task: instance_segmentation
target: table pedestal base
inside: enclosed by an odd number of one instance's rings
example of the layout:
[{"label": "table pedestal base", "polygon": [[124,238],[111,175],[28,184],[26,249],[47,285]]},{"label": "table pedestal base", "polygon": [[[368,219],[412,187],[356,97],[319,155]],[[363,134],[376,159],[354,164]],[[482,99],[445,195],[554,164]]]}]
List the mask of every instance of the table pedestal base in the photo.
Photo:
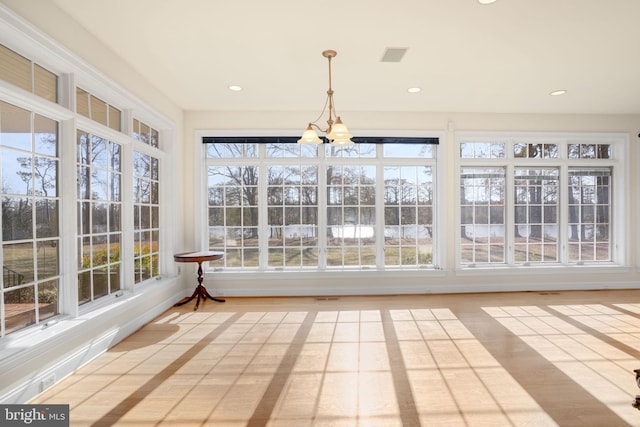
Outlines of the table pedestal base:
[{"label": "table pedestal base", "polygon": [[180,306],[185,304],[191,301],[196,297],[196,303],[193,311],[197,310],[201,299],[203,300],[210,299],[217,302],[225,302],[225,300],[220,298],[216,298],[210,295],[204,286],[199,283],[193,294],[188,298],[175,304],[174,306]]},{"label": "table pedestal base", "polygon": [[201,300],[210,299],[217,302],[225,302],[225,300],[211,296],[202,284],[204,280],[203,274],[202,263],[208,261],[216,260],[224,257],[222,252],[207,251],[205,252],[194,252],[178,254],[174,255],[174,260],[178,262],[197,262],[198,266],[197,274],[198,274],[197,280],[198,284],[193,294],[188,298],[175,304],[174,306],[181,306],[191,301],[195,298],[197,298],[194,311],[198,309],[199,304]]}]

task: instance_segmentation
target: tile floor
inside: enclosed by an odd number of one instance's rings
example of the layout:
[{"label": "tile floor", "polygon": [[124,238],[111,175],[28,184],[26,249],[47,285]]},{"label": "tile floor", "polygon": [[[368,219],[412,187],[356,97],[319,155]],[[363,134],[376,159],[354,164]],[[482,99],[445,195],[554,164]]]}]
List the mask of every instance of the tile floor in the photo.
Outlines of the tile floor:
[{"label": "tile floor", "polygon": [[37,397],[31,403],[70,403],[71,426],[351,426],[640,426],[640,412],[630,405],[640,391],[632,371],[640,367],[640,291],[592,291],[588,292],[562,292],[346,297],[228,298],[226,303],[206,302],[195,312],[192,304],[171,309],[134,334]]}]

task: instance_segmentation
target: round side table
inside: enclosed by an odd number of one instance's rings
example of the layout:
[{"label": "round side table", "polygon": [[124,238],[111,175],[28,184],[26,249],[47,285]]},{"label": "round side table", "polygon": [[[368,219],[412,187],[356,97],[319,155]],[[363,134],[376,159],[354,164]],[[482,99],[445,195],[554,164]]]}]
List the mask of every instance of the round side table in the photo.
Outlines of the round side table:
[{"label": "round side table", "polygon": [[198,279],[197,277],[198,284],[193,294],[189,297],[175,304],[174,306],[181,306],[191,301],[196,297],[196,303],[194,309],[194,311],[198,309],[199,304],[201,300],[210,299],[217,302],[225,302],[225,300],[220,298],[216,298],[210,295],[203,284],[203,276],[202,263],[220,259],[224,257],[224,253],[215,251],[201,251],[197,252],[188,252],[176,254],[174,256],[174,262],[196,262],[198,265]]}]

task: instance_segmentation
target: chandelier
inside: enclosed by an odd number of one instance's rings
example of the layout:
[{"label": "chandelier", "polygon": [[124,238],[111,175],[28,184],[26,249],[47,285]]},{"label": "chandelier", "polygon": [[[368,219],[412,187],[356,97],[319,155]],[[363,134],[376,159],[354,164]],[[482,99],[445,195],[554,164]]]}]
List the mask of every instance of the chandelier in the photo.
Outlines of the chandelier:
[{"label": "chandelier", "polygon": [[[336,113],[333,97],[331,66],[331,61],[338,53],[333,50],[326,50],[322,52],[323,56],[328,59],[329,73],[329,88],[327,91],[327,98],[320,116],[314,121],[309,123],[301,138],[297,142],[300,144],[322,144],[324,140],[320,139],[315,129],[326,134],[326,137],[329,141],[330,145],[337,146],[341,146],[350,145],[354,143],[351,139],[352,135]],[[327,129],[323,129],[316,123],[328,109],[329,117],[327,121],[328,126]],[[334,115],[337,118],[333,120]]]}]

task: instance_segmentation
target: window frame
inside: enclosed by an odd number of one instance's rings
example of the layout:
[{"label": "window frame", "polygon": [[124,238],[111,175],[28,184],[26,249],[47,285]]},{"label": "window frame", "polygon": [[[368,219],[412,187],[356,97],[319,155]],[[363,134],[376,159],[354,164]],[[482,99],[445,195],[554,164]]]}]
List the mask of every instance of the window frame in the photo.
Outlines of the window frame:
[{"label": "window frame", "polygon": [[[202,138],[211,137],[294,137],[299,136],[296,132],[290,131],[259,130],[239,131],[197,130],[194,136],[194,141],[202,148],[195,150],[195,193],[201,196],[196,198],[195,213],[195,223],[199,230],[196,234],[196,246],[202,250],[208,249],[207,193],[207,164],[206,148]],[[204,265],[206,273],[215,271],[217,277],[240,277],[239,274],[263,273],[267,272],[274,277],[281,274],[287,277],[294,277],[312,273],[317,278],[318,274],[355,273],[387,273],[399,275],[432,274],[442,275],[441,271],[446,261],[445,257],[440,248],[441,243],[434,244],[432,265],[426,267],[397,269],[392,266],[387,266],[383,269],[377,268],[338,268],[334,270],[329,269],[320,261],[317,268],[287,271],[258,269],[250,271],[232,271],[218,268],[214,265]],[[423,131],[370,131],[361,133],[364,137],[383,138],[391,137],[420,138],[436,138],[443,142],[445,137],[445,132]],[[381,159],[382,149],[379,156],[356,158],[338,158],[339,164],[358,165],[360,161],[367,164],[372,163],[378,165],[381,170],[384,166]],[[444,197],[435,190],[432,218],[433,223],[437,223],[443,215],[440,211],[444,208],[444,203],[440,203],[438,198]],[[432,162],[434,187],[436,182],[442,179],[443,168],[438,167],[437,151],[433,157],[425,160]],[[316,157],[296,157],[283,160],[307,164],[318,163]],[[319,179],[319,186],[318,199],[326,198],[326,186],[323,179]],[[378,184],[376,198],[383,204],[384,186]],[[443,234],[436,228],[433,235],[433,242],[440,242],[439,235]],[[384,263],[383,251],[377,250],[378,263]],[[325,158],[324,145],[319,148],[318,157]],[[318,213],[319,217],[327,215],[323,208]],[[321,241],[321,250],[326,249],[326,242]],[[267,252],[263,250],[260,255],[264,260]],[[319,231],[319,238],[324,240],[323,231]],[[398,162],[402,163],[402,158],[396,158]],[[376,180],[381,180],[380,175]],[[265,261],[260,265],[266,265]]]},{"label": "window frame", "polygon": [[[516,271],[523,268],[554,272],[560,269],[585,271],[592,267],[598,271],[608,268],[626,267],[629,262],[629,236],[623,231],[628,228],[629,204],[625,202],[625,193],[630,177],[630,166],[628,157],[629,135],[625,133],[591,132],[484,132],[458,131],[455,135],[455,149],[454,156],[456,188],[456,217],[455,266],[457,274],[494,274],[498,271]],[[504,167],[506,171],[505,208],[506,221],[505,234],[506,262],[502,264],[483,264],[469,265],[461,263],[461,236],[459,231],[461,226],[460,205],[461,173],[462,167]],[[558,168],[560,199],[558,206],[559,224],[559,261],[555,263],[515,263],[514,258],[514,169],[527,168]],[[569,262],[567,253],[568,193],[568,176],[570,168],[589,168],[598,169],[611,166],[613,183],[610,196],[610,249],[611,257],[610,261],[586,262]],[[462,143],[484,142],[505,143],[505,157],[489,158],[462,158],[460,152]],[[567,151],[570,144],[610,144],[611,155],[608,159],[588,158],[570,159]],[[543,158],[515,157],[513,147],[517,144],[559,144],[558,158]]]},{"label": "window frame", "polygon": [[[96,314],[118,302],[117,296],[153,291],[151,287],[174,281],[178,270],[174,263],[170,250],[180,231],[165,219],[175,217],[177,207],[167,202],[177,191],[177,186],[172,178],[175,168],[165,160],[173,157],[175,150],[176,125],[164,115],[154,110],[114,82],[107,79],[94,69],[47,37],[34,32],[30,38],[26,37],[18,30],[2,26],[0,34],[4,46],[57,76],[58,97],[56,103],[33,93],[29,93],[7,81],[0,80],[0,100],[52,120],[58,122],[59,162],[58,186],[60,194],[59,219],[59,314],[42,322],[22,328],[0,338],[0,353],[5,344],[20,339],[37,342],[33,335],[41,328],[67,318],[75,319],[81,316]],[[166,249],[159,251],[161,274],[139,283],[132,283],[133,260],[131,256],[122,255],[121,289],[94,301],[78,305],[77,278],[78,274],[77,247],[76,140],[77,129],[119,144],[122,148],[122,164],[121,203],[123,207],[121,251],[133,253],[133,201],[131,185],[132,166],[127,164],[132,161],[134,149],[156,157],[160,164],[160,180],[165,183],[160,185],[160,233],[161,247]],[[121,123],[120,132],[75,112],[75,91],[78,86],[118,109]],[[154,127],[161,142],[157,148],[133,139],[133,123],[134,117]],[[5,39],[7,32],[13,34],[14,30],[16,35]],[[0,14],[0,19],[7,19],[6,15]],[[130,207],[131,213],[125,211]]]},{"label": "window frame", "polygon": [[[80,306],[97,301],[121,291],[125,282],[122,274],[123,256],[121,251],[124,231],[122,226],[123,208],[123,200],[122,196],[124,183],[122,170],[124,149],[122,144],[107,138],[88,132],[81,128],[77,128],[77,147],[78,153],[76,174],[78,169],[82,168],[91,173],[86,188],[92,191],[88,198],[81,198],[79,194],[75,194],[79,212],[86,204],[91,208],[87,214],[92,219],[85,224],[83,219],[78,218],[77,242],[78,246],[87,239],[90,241],[88,253],[78,247],[78,254],[90,257],[89,266],[78,267],[78,282],[80,287],[80,275],[89,276],[89,291],[88,300],[78,301]],[[98,140],[105,144],[105,159],[108,165],[104,166],[94,164],[93,159],[79,159],[79,149],[81,135],[88,139],[87,146],[92,148],[89,152],[93,153],[94,143]],[[100,172],[104,173],[108,182],[117,177],[118,188],[116,194],[111,194],[111,191],[105,191],[104,198],[94,197],[93,177]],[[98,205],[106,205],[105,230],[95,231],[94,208]],[[106,239],[104,245],[108,259],[98,266],[93,265],[96,257],[94,250],[100,245],[93,243],[96,238]],[[97,271],[106,269],[108,273],[106,279],[106,293],[95,297],[96,288],[95,279]],[[110,238],[118,236],[119,250],[117,259],[112,259]],[[112,169],[113,162],[111,161],[112,147],[117,147],[118,169]],[[119,215],[113,218],[112,211],[113,206],[118,209]],[[111,272],[113,268],[117,270],[118,277],[114,279]],[[77,260],[78,264],[85,263],[81,260]],[[117,281],[117,288],[115,285],[112,281]],[[78,234],[81,229],[83,234]],[[87,161],[81,164],[81,160]],[[116,225],[114,219],[118,220]]]}]

